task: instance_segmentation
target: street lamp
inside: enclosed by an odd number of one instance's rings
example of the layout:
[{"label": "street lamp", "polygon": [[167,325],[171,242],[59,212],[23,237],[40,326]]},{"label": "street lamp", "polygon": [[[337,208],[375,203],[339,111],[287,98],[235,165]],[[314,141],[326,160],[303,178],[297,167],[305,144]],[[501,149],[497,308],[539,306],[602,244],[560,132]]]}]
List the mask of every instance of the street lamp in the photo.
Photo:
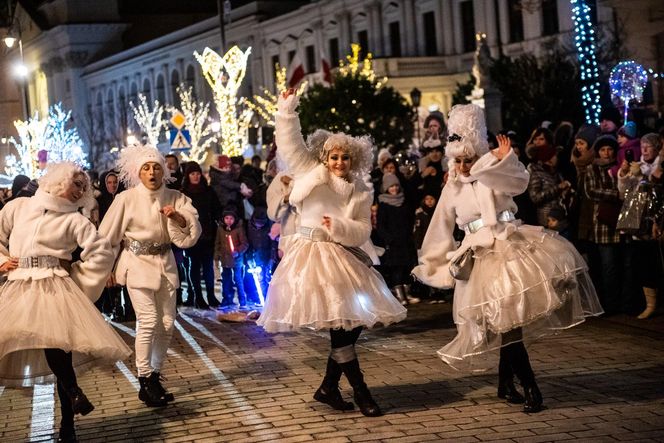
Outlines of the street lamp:
[{"label": "street lamp", "polygon": [[422,94],[420,90],[415,87],[410,92],[411,103],[413,107],[415,114],[415,124],[417,129],[417,133],[418,147],[419,147],[421,143],[420,132],[419,111],[419,107],[421,102],[421,96]]},{"label": "street lamp", "polygon": [[24,61],[23,47],[21,37],[20,26],[17,22],[16,30],[17,34],[14,34],[11,29],[4,38],[3,41],[6,46],[11,49],[18,42],[20,61],[14,68],[15,75],[20,78],[22,100],[24,115],[24,119],[27,121],[29,117],[29,102],[28,93],[26,85],[29,71]]}]

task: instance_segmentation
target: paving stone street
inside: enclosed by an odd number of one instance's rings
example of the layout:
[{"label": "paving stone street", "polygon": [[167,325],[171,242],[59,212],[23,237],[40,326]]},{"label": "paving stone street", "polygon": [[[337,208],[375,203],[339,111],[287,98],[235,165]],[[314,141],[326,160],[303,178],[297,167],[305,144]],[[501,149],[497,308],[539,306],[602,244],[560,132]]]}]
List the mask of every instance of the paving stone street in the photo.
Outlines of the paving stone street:
[{"label": "paving stone street", "polygon": [[[137,398],[138,385],[133,360],[103,369],[95,369],[80,377],[79,384],[97,408],[87,417],[76,417],[80,441],[122,442],[214,442],[309,441],[344,442],[367,441],[413,442],[436,441],[472,442],[624,441],[664,441],[664,316],[640,322],[626,316],[593,319],[562,334],[530,345],[529,354],[548,408],[538,414],[526,415],[518,405],[509,405],[496,397],[497,371],[473,376],[453,371],[436,356],[436,351],[455,335],[449,304],[421,304],[410,307],[408,319],[399,325],[363,332],[357,347],[368,385],[386,415],[370,419],[355,411],[340,413],[314,401],[311,396],[320,383],[329,349],[329,334],[310,332],[269,335],[252,323],[220,323],[214,319],[212,311],[181,311],[164,373],[168,380],[164,383],[177,396],[174,404],[164,408],[148,409]],[[53,384],[29,389],[0,389],[0,442],[52,441],[58,428],[59,412]],[[120,334],[133,346],[134,323],[114,324]],[[350,399],[352,392],[344,379],[341,392]]]}]

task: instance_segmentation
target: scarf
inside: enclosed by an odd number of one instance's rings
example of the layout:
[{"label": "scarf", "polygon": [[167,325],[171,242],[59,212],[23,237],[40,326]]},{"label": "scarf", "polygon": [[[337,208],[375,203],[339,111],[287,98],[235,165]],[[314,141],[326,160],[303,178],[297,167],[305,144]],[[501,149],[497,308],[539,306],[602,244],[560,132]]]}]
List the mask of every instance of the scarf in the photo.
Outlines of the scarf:
[{"label": "scarf", "polygon": [[381,202],[392,206],[399,207],[403,205],[405,198],[403,192],[399,192],[398,194],[394,195],[386,193],[380,194],[378,198],[379,202]]}]

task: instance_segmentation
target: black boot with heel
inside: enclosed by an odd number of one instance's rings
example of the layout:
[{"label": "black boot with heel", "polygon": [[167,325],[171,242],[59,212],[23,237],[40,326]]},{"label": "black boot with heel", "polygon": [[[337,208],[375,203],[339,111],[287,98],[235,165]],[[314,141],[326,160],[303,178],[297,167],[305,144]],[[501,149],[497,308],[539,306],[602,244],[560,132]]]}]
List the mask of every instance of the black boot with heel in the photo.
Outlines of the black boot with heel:
[{"label": "black boot with heel", "polygon": [[355,360],[340,364],[343,372],[346,376],[354,391],[354,399],[362,414],[369,417],[373,417],[382,416],[383,414],[380,408],[373,399],[369,390],[363,379],[363,375],[360,368],[358,359],[353,359]]}]

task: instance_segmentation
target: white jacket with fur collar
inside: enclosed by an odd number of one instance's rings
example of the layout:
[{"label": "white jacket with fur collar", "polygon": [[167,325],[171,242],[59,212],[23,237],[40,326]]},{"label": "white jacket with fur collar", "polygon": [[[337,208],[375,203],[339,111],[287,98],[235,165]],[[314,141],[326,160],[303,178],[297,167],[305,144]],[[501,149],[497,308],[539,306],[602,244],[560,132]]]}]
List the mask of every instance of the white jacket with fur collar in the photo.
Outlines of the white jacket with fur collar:
[{"label": "white jacket with fur collar", "polygon": [[60,197],[54,196],[42,190],[37,190],[36,195],[30,198],[18,198],[8,203],[0,213],[0,264],[12,257],[54,256],[64,261],[72,260],[72,253],[79,245],[82,249],[81,260],[72,264],[70,272],[61,267],[51,268],[18,268],[8,273],[8,280],[36,280],[49,278],[70,276],[81,290],[93,301],[98,299],[106,282],[108,270],[113,264],[113,256],[108,241],[99,236],[94,226],[88,219],[78,212],[78,205]]},{"label": "white jacket with fur collar", "polygon": [[300,226],[326,229],[322,226],[323,216],[331,217],[331,229],[326,231],[332,241],[348,247],[360,247],[368,241],[371,232],[370,213],[373,192],[360,178],[349,182],[334,175],[307,150],[302,134],[298,116],[293,109],[281,106],[276,116],[275,136],[280,155],[284,158],[294,179],[294,184],[289,199],[290,203],[295,206],[300,217],[299,222]]},{"label": "white jacket with fur collar", "polygon": [[[449,263],[469,248],[481,247],[488,248],[492,247],[495,239],[505,239],[516,230],[516,224],[497,221],[497,214],[505,210],[518,211],[512,197],[524,192],[528,187],[529,174],[511,150],[500,162],[490,151],[481,157],[473,166],[470,172],[470,177],[460,177],[454,178],[452,174],[445,185],[423,242],[422,253],[419,260],[421,264],[414,269],[413,273],[417,279],[430,286],[440,288],[451,288],[455,283],[449,272]],[[454,224],[461,226],[481,218],[485,226],[471,234],[467,234],[461,244],[457,249],[453,236]]]},{"label": "white jacket with fur collar", "polygon": [[[137,255],[123,248],[123,239],[162,244],[170,242],[183,249],[194,246],[201,234],[201,228],[196,210],[188,197],[181,193],[167,188],[163,184],[157,191],[152,191],[141,184],[121,193],[115,197],[99,228],[100,234],[108,239],[116,255],[120,253],[114,271],[117,282],[130,288],[141,288],[155,291],[160,288],[162,275],[176,288],[180,285],[174,256],[171,251],[160,255]],[[183,229],[175,222],[159,212],[165,205],[172,205],[187,221]]]}]

